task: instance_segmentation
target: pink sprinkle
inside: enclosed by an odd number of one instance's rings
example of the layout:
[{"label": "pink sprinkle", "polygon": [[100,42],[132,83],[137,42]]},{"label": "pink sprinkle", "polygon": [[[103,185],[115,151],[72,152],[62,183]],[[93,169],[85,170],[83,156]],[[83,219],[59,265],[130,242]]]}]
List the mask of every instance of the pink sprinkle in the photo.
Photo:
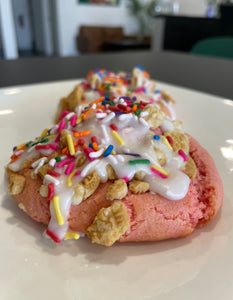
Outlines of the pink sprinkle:
[{"label": "pink sprinkle", "polygon": [[70,174],[74,168],[75,167],[75,163],[73,162],[71,162],[67,167],[65,171],[66,176],[67,175],[71,175]]},{"label": "pink sprinkle", "polygon": [[55,152],[58,148],[58,146],[53,144],[49,144],[51,150],[52,148]]},{"label": "pink sprinkle", "polygon": [[144,87],[142,85],[142,87],[136,90],[135,92],[136,94],[142,92],[144,92]]},{"label": "pink sprinkle", "polygon": [[80,170],[76,172],[74,176],[78,176],[82,173],[81,172]]},{"label": "pink sprinkle", "polygon": [[65,111],[60,115],[59,120],[62,120],[69,112],[70,111]]},{"label": "pink sprinkle", "polygon": [[165,179],[167,178],[168,177],[157,170],[153,168],[151,168],[151,171],[155,174],[164,179]]},{"label": "pink sprinkle", "polygon": [[127,183],[130,179],[126,176],[126,177],[121,178]]},{"label": "pink sprinkle", "polygon": [[185,162],[188,161],[188,157],[187,156],[181,148],[178,152],[179,155],[182,156],[182,157]]},{"label": "pink sprinkle", "polygon": [[60,133],[63,128],[64,130],[65,124],[65,122],[66,121],[62,120],[59,125],[58,132]]},{"label": "pink sprinkle", "polygon": [[61,133],[59,133],[56,138],[55,141],[55,143],[58,143],[60,139]]},{"label": "pink sprinkle", "polygon": [[71,126],[75,127],[74,126],[76,125],[77,115],[76,114],[72,116],[71,121]]},{"label": "pink sprinkle", "polygon": [[65,159],[57,164],[56,167],[60,168],[67,164],[68,164],[74,160],[74,158],[68,158],[66,159]]},{"label": "pink sprinkle", "polygon": [[21,155],[24,151],[25,150],[20,150],[16,152],[15,151],[15,156],[17,156]]},{"label": "pink sprinkle", "polygon": [[94,150],[89,147],[87,147],[83,149],[84,152],[87,156],[90,161],[91,161],[95,160],[95,158],[88,157],[90,156],[88,155],[92,152],[94,152]]}]

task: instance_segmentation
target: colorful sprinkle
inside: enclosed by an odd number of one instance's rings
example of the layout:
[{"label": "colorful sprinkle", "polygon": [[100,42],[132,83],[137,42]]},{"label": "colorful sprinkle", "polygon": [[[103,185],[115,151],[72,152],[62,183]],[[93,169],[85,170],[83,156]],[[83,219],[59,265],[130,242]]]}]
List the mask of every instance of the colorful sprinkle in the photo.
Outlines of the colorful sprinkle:
[{"label": "colorful sprinkle", "polygon": [[150,161],[146,159],[137,159],[135,160],[129,160],[129,162],[127,162],[131,165],[140,164],[150,164]]},{"label": "colorful sprinkle", "polygon": [[173,140],[170,136],[166,136],[167,139],[170,145],[173,146]]},{"label": "colorful sprinkle", "polygon": [[182,149],[181,148],[178,152],[179,155],[182,156],[182,157],[185,162],[189,160],[188,156],[186,155]]},{"label": "colorful sprinkle", "polygon": [[64,238],[64,240],[74,239],[77,240],[81,237],[80,236],[78,233],[74,232],[67,232]]},{"label": "colorful sprinkle", "polygon": [[58,224],[58,225],[62,226],[60,225],[64,225],[65,222],[61,212],[60,205],[60,197],[58,196],[54,196],[52,200],[53,202],[54,207],[57,220]]},{"label": "colorful sprinkle", "polygon": [[73,140],[71,135],[69,134],[67,134],[66,137],[67,142],[69,151],[71,156],[75,155],[75,152]]},{"label": "colorful sprinkle", "polygon": [[54,233],[47,229],[46,232],[46,233],[54,242],[59,243],[62,241],[61,239],[57,237]]},{"label": "colorful sprinkle", "polygon": [[161,138],[164,143],[169,149],[173,151],[173,149],[165,136],[161,136]]},{"label": "colorful sprinkle", "polygon": [[103,154],[103,157],[106,157],[111,154],[112,151],[114,147],[113,145],[109,145]]},{"label": "colorful sprinkle", "polygon": [[45,128],[42,133],[40,137],[41,138],[45,137],[47,135],[48,131],[48,130],[49,129]]},{"label": "colorful sprinkle", "polygon": [[76,175],[80,175],[80,172],[79,174],[75,174],[78,172],[77,169],[74,169],[69,175],[66,181],[67,186],[70,187],[71,187],[73,183],[72,182],[72,178]]},{"label": "colorful sprinkle", "polygon": [[66,124],[64,120],[62,120],[59,125],[58,130],[59,134],[61,131],[62,130],[65,128],[65,124]]},{"label": "colorful sprinkle", "polygon": [[110,124],[111,129],[115,130],[113,131],[118,131],[118,127],[114,124]]},{"label": "colorful sprinkle", "polygon": [[153,138],[155,140],[160,140],[160,136],[158,135],[154,135]]},{"label": "colorful sprinkle", "polygon": [[72,127],[74,127],[76,124],[77,119],[77,115],[75,115],[77,114],[73,115],[70,122]]},{"label": "colorful sprinkle", "polygon": [[126,143],[124,141],[120,136],[115,130],[112,130],[111,133],[116,140],[120,145],[124,145]]},{"label": "colorful sprinkle", "polygon": [[52,200],[55,194],[55,189],[54,182],[53,184],[52,182],[48,184],[48,193],[47,200]]},{"label": "colorful sprinkle", "polygon": [[60,168],[66,165],[67,164],[68,164],[74,160],[74,158],[68,158],[66,159],[65,159],[59,162],[56,166],[58,168]]},{"label": "colorful sprinkle", "polygon": [[75,138],[80,137],[86,136],[91,134],[91,132],[89,129],[88,131],[76,132],[77,131],[73,132],[73,135]]},{"label": "colorful sprinkle", "polygon": [[74,168],[75,167],[75,163],[73,162],[71,162],[66,168],[65,173],[66,175],[70,175],[70,174]]},{"label": "colorful sprinkle", "polygon": [[60,177],[61,175],[61,174],[56,172],[53,170],[49,169],[47,172],[47,174],[55,177]]},{"label": "colorful sprinkle", "polygon": [[159,172],[167,177],[169,176],[169,173],[164,170],[160,167],[154,164],[152,164],[152,168],[151,169],[152,171],[155,170]]},{"label": "colorful sprinkle", "polygon": [[59,120],[62,120],[67,114],[68,116],[69,111],[65,111],[60,115]]}]

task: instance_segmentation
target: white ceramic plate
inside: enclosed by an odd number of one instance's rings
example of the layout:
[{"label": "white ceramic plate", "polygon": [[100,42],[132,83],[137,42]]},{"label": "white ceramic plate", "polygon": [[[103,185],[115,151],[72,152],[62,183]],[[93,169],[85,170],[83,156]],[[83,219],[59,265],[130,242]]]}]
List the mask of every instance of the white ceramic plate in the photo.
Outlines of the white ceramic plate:
[{"label": "white ceramic plate", "polygon": [[167,89],[177,101],[176,109],[179,117],[183,120],[186,131],[192,134],[213,156],[223,181],[225,194],[223,209],[213,222],[186,238],[153,243],[139,243],[117,244],[109,248],[91,244],[90,240],[86,238],[76,241],[67,241],[57,245],[53,244],[41,237],[45,227],[33,221],[23,213],[5,191],[3,182],[4,172],[3,168],[9,160],[13,146],[28,140],[41,133],[44,128],[52,124],[58,102],[61,97],[69,93],[77,81],[65,81],[52,83],[1,89],[0,94],[0,133],[1,139],[0,174],[1,178],[0,195],[1,204],[0,211],[0,227],[1,235],[0,258],[0,300],[47,299],[65,300],[116,299],[180,299],[217,299],[233,299],[233,193],[233,102],[228,100],[160,83],[159,87]]}]

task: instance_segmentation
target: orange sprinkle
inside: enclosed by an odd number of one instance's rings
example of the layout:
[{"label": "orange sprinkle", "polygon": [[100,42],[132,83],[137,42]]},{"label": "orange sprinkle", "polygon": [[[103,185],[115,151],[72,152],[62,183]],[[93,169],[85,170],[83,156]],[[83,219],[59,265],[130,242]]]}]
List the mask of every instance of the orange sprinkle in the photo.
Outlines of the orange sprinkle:
[{"label": "orange sprinkle", "polygon": [[73,132],[73,136],[77,138],[77,137],[81,137],[86,136],[91,134],[91,131],[89,130],[87,131],[77,132]]},{"label": "orange sprinkle", "polygon": [[22,144],[18,146],[17,145],[17,150],[25,150],[27,146],[25,145],[27,144]]},{"label": "orange sprinkle", "polygon": [[96,107],[96,109],[100,109],[104,110],[105,109],[104,105],[100,105]]},{"label": "orange sprinkle", "polygon": [[85,120],[88,115],[93,112],[94,112],[94,109],[91,109],[87,110],[84,114],[83,112],[82,119]]},{"label": "orange sprinkle", "polygon": [[64,147],[62,150],[62,154],[64,154],[68,149],[68,147]]},{"label": "orange sprinkle", "polygon": [[93,141],[92,146],[95,151],[96,151],[100,150],[98,149],[98,145],[95,141],[94,143]]},{"label": "orange sprinkle", "polygon": [[116,82],[120,83],[124,83],[125,82],[121,79],[108,77],[105,77],[104,80],[106,81],[115,82],[118,83]]},{"label": "orange sprinkle", "polygon": [[89,146],[87,144],[83,144],[83,148],[87,148]]},{"label": "orange sprinkle", "polygon": [[148,72],[144,71],[143,73],[145,77],[150,78],[150,74]]},{"label": "orange sprinkle", "polygon": [[95,72],[92,70],[87,74],[87,77],[93,76],[91,75]]},{"label": "orange sprinkle", "polygon": [[87,104],[88,103],[87,100],[82,100],[82,104]]},{"label": "orange sprinkle", "polygon": [[9,164],[12,164],[13,163],[21,157],[22,156],[16,156],[14,159],[13,158]]},{"label": "orange sprinkle", "polygon": [[138,108],[138,106],[137,105],[133,105],[132,109],[130,110],[133,112],[135,112]]},{"label": "orange sprinkle", "polygon": [[91,106],[100,102],[104,101],[105,100],[105,96],[103,96],[99,98],[89,104],[89,106]]}]

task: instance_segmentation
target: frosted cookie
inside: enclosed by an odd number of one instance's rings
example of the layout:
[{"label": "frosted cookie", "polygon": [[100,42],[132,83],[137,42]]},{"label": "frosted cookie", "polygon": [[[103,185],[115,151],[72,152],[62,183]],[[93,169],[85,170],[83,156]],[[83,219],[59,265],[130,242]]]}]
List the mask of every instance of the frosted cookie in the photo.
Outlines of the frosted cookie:
[{"label": "frosted cookie", "polygon": [[222,204],[223,192],[222,183],[211,156],[192,138],[187,136],[177,124],[154,103],[148,103],[135,96],[131,97],[127,96],[116,97],[102,96],[78,112],[62,113],[58,124],[49,130],[44,130],[40,137],[16,147],[7,168],[9,175],[9,192],[18,203],[20,208],[33,219],[48,225],[46,232],[56,243],[71,238],[78,239],[81,234],[86,234],[93,242],[108,246],[118,241],[154,241],[185,236],[193,232],[195,228],[206,224],[214,218]]}]

